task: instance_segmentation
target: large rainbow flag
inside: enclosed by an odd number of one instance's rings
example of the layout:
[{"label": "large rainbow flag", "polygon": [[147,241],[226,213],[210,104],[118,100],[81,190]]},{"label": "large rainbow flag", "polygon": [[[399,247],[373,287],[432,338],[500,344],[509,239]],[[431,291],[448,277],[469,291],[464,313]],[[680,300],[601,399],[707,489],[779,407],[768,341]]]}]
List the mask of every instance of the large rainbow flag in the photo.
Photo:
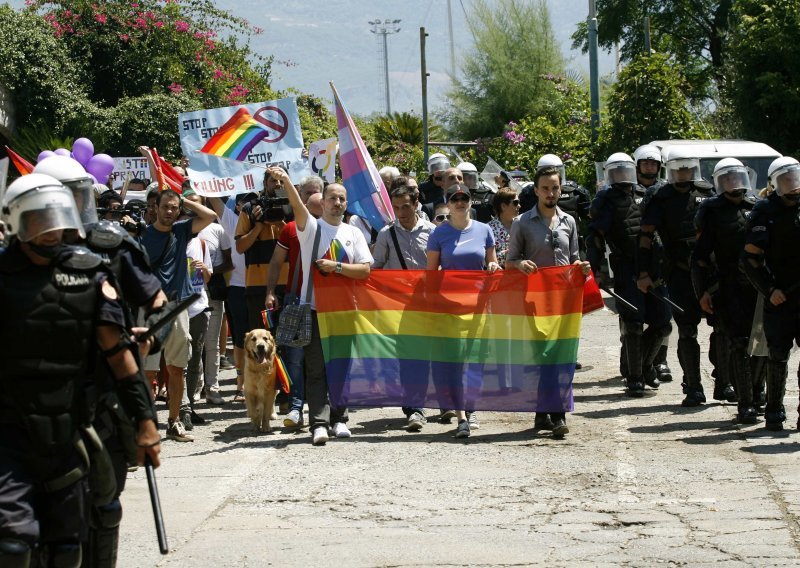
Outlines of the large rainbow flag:
[{"label": "large rainbow flag", "polygon": [[387,190],[353,120],[339,97],[335,87],[331,81],[330,85],[333,91],[338,130],[339,152],[339,163],[344,185],[347,191],[348,210],[369,222],[375,230],[379,230],[395,218]]},{"label": "large rainbow flag", "polygon": [[217,131],[200,150],[200,152],[241,161],[245,160],[252,148],[268,135],[269,131],[262,127],[249,113],[246,108],[240,107],[228,121],[220,127]]},{"label": "large rainbow flag", "polygon": [[387,270],[373,271],[367,280],[358,281],[335,275],[324,278],[314,275],[318,314],[331,401],[336,406],[396,406],[475,410],[560,412],[573,410],[572,389],[584,301],[584,278],[579,266],[545,268],[530,276],[514,270],[490,274],[478,271],[413,271]]}]

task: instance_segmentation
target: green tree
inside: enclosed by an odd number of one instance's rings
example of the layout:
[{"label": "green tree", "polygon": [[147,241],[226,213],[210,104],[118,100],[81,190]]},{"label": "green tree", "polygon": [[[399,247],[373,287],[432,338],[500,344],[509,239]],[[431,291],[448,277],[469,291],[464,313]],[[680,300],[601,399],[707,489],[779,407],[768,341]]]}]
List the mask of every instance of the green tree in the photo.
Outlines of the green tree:
[{"label": "green tree", "polygon": [[490,3],[485,0],[474,0],[468,23],[475,40],[474,50],[463,58],[462,69],[463,79],[453,78],[453,85],[448,95],[451,105],[447,118],[456,135],[464,139],[500,135],[508,122],[538,112],[552,93],[552,86],[549,82],[533,79],[551,74],[555,75],[563,70],[564,62],[551,28],[548,9],[544,0],[500,0]]},{"label": "green tree", "polygon": [[734,10],[735,27],[731,36],[729,65],[731,80],[730,88],[726,93],[740,124],[742,137],[768,143],[783,153],[796,155],[800,150],[797,135],[800,128],[800,44],[796,41],[800,27],[800,0],[739,0]]},{"label": "green tree", "polygon": [[623,69],[611,91],[598,143],[601,160],[612,152],[623,151],[630,152],[640,145],[657,139],[690,138],[704,137],[701,124],[691,113],[687,98],[688,85],[674,61],[664,55],[655,54],[648,56],[641,55],[636,57]]},{"label": "green tree", "polygon": [[[598,44],[608,50],[621,43],[621,58],[626,61],[632,60],[644,51],[644,17],[649,15],[651,26],[651,47],[657,52],[672,56],[676,64],[681,67],[690,87],[685,93],[694,99],[702,99],[715,94],[715,85],[723,85],[725,76],[725,61],[729,51],[727,40],[730,27],[730,16],[733,0],[597,0],[598,30]],[[573,35],[573,47],[588,50],[588,25],[583,21]]]}]

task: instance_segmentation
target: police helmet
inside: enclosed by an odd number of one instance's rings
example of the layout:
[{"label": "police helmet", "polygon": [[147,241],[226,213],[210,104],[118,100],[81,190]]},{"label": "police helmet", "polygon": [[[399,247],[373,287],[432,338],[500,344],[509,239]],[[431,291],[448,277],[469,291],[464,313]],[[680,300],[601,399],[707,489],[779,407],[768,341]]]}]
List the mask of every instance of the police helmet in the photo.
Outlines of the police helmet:
[{"label": "police helmet", "polygon": [[79,162],[67,156],[54,155],[41,161],[35,166],[33,172],[48,175],[58,180],[73,192],[74,198],[84,227],[88,228],[98,222],[93,184],[94,182]]},{"label": "police helmet", "polygon": [[668,152],[666,161],[667,179],[668,183],[684,183],[702,181],[699,158],[688,148],[679,145],[672,148]]},{"label": "police helmet", "polygon": [[58,180],[45,174],[31,173],[16,180],[7,189],[3,196],[2,209],[2,218],[11,234],[16,234],[20,241],[27,242],[47,232],[66,229],[76,229],[83,239],[85,234],[72,192]]},{"label": "police helmet", "polygon": [[461,162],[456,167],[462,172],[464,180],[464,184],[468,186],[471,191],[478,189],[479,185],[479,175],[476,166],[469,162]]},{"label": "police helmet", "polygon": [[634,161],[638,165],[639,161],[644,160],[653,160],[661,163],[661,153],[658,148],[652,145],[644,145],[639,147],[634,151],[633,156]]},{"label": "police helmet", "polygon": [[735,158],[724,158],[717,163],[714,169],[713,174],[714,186],[717,194],[729,193],[735,195],[743,195],[752,190],[750,175],[750,170],[739,160]]},{"label": "police helmet", "polygon": [[622,152],[618,152],[613,154],[606,160],[604,169],[605,173],[605,180],[607,185],[622,184],[635,185],[637,181],[636,166],[634,160],[628,155]]},{"label": "police helmet", "polygon": [[450,166],[450,161],[444,154],[440,153],[435,153],[430,156],[427,162],[428,172],[433,175],[436,172],[448,169]]},{"label": "police helmet", "polygon": [[537,163],[537,171],[546,168],[553,167],[559,169],[561,183],[562,185],[566,182],[565,167],[561,158],[554,154],[546,154],[541,156]]},{"label": "police helmet", "polygon": [[784,156],[773,161],[768,169],[768,179],[770,185],[778,195],[783,195],[800,192],[800,163],[794,158],[788,156]]}]

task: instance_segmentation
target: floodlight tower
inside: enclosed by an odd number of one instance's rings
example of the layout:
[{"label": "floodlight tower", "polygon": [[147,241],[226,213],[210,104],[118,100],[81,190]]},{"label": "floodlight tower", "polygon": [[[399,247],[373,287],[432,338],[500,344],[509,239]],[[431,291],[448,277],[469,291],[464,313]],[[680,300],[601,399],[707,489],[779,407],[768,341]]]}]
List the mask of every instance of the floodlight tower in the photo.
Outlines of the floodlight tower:
[{"label": "floodlight tower", "polygon": [[383,63],[382,67],[384,76],[385,88],[385,99],[386,113],[388,116],[391,112],[389,79],[387,35],[388,36],[399,32],[401,28],[399,27],[400,19],[391,20],[387,19],[384,20],[376,19],[368,22],[372,26],[371,33],[382,36],[382,59]]}]

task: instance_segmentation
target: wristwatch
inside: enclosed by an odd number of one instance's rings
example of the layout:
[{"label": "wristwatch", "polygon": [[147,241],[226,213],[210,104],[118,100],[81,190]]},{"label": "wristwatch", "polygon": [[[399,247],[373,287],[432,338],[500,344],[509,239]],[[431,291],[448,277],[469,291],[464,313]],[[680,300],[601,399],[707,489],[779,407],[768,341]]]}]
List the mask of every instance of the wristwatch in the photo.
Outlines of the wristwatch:
[{"label": "wristwatch", "polygon": [[337,273],[342,273],[342,268],[343,270],[342,263],[337,261],[335,271]]}]

